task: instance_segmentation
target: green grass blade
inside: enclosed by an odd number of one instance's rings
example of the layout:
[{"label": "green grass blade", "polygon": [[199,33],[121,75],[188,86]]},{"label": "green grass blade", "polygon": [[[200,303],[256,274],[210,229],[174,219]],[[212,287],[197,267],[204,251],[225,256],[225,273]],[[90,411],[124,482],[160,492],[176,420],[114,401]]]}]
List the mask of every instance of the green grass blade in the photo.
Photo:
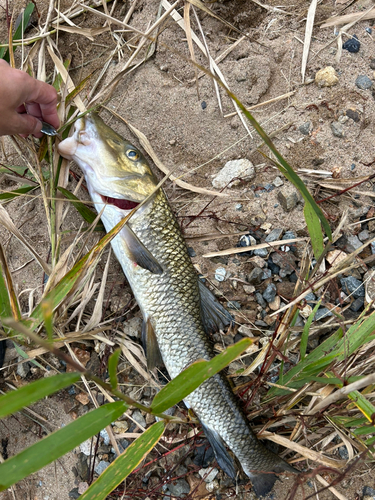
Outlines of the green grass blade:
[{"label": "green grass blade", "polygon": [[12,485],[45,466],[73,449],[84,441],[97,433],[122,415],[127,410],[128,406],[122,402],[115,402],[100,407],[77,419],[66,426],[58,430],[11,458],[0,464],[0,491],[3,491]]},{"label": "green grass blade", "polygon": [[363,414],[368,420],[368,421],[372,423],[373,421],[373,417],[375,414],[375,406],[364,396],[358,391],[353,391],[348,394],[349,399],[351,399],[357,407]]},{"label": "green grass blade", "polygon": [[116,389],[118,385],[117,373],[117,369],[120,353],[121,355],[121,350],[120,348],[116,350],[115,350],[109,358],[108,363],[108,371],[110,379],[110,382],[112,389]]},{"label": "green grass blade", "polygon": [[125,452],[118,457],[80,497],[80,500],[104,500],[108,497],[109,493],[115,489],[136,467],[141,462],[157,443],[160,439],[164,431],[165,425],[163,421],[154,424],[149,428],[127,448]]},{"label": "green grass blade", "polygon": [[310,237],[314,255],[316,260],[318,261],[324,250],[324,244],[320,221],[317,215],[311,206],[310,202],[305,202],[304,211],[304,215]]},{"label": "green grass blade", "polygon": [[[95,212],[91,210],[78,198],[67,190],[60,186],[56,187],[67,199],[71,201],[73,205],[77,210],[85,221],[92,224],[97,216]],[[96,227],[96,229],[104,232],[105,230],[103,225],[100,221]]]},{"label": "green grass blade", "polygon": [[[13,41],[22,40],[22,35],[25,31],[35,6],[33,2],[30,2],[26,7],[23,13],[23,22],[20,23],[13,36]],[[6,47],[2,47],[0,50],[0,58],[5,59],[9,64],[9,49]],[[17,47],[12,47],[14,51]]]},{"label": "green grass blade", "polygon": [[28,168],[24,166],[16,166],[12,165],[12,166],[0,167],[0,174],[14,174],[22,176],[24,176]]},{"label": "green grass blade", "polygon": [[319,307],[320,307],[321,301],[319,301],[315,306],[312,312],[309,316],[304,326],[303,331],[301,336],[300,347],[301,359],[302,361],[305,357],[307,348],[308,341],[308,337],[311,324]]},{"label": "green grass blade", "polygon": [[169,408],[176,404],[197,388],[202,383],[209,378],[220,371],[251,345],[252,339],[244,339],[233,345],[209,361],[203,360],[199,360],[195,362],[167,384],[154,398],[151,405],[151,410],[155,413],[162,413]]},{"label": "green grass blade", "polygon": [[51,394],[80,380],[80,374],[74,373],[63,373],[58,375],[38,380],[30,383],[16,390],[10,392],[0,397],[0,418],[3,418]]},{"label": "green grass blade", "polygon": [[29,362],[42,369],[43,371],[44,367],[34,359],[30,359],[28,355],[16,342],[12,341],[15,349],[19,356],[23,357],[26,361],[26,359],[30,361]]},{"label": "green grass blade", "polygon": [[20,188],[19,188],[12,191],[4,192],[0,194],[0,201],[7,200],[11,200],[15,198],[23,195],[40,186],[25,186]]}]

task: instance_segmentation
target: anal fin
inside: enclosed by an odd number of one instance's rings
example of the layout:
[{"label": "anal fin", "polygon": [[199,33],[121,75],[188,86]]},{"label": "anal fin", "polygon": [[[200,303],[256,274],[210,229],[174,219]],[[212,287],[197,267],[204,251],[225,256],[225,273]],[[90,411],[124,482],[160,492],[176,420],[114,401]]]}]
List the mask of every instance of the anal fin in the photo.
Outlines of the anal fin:
[{"label": "anal fin", "polygon": [[149,271],[154,274],[163,274],[163,269],[155,258],[139,239],[137,236],[128,225],[125,225],[121,231],[120,234],[123,238],[125,240],[129,255],[132,260],[141,267]]},{"label": "anal fin", "polygon": [[146,356],[148,369],[151,370],[157,366],[162,366],[163,362],[162,358],[155,333],[149,317],[146,321],[144,319],[142,326],[142,341]]},{"label": "anal fin", "polygon": [[235,480],[237,473],[237,469],[236,465],[234,461],[230,455],[222,439],[218,433],[214,430],[201,422],[204,433],[213,449],[218,464],[228,476]]},{"label": "anal fin", "polygon": [[212,333],[221,329],[222,330],[234,322],[234,320],[230,313],[224,308],[209,289],[199,280],[199,289],[201,301],[202,317],[202,322],[207,333]]}]

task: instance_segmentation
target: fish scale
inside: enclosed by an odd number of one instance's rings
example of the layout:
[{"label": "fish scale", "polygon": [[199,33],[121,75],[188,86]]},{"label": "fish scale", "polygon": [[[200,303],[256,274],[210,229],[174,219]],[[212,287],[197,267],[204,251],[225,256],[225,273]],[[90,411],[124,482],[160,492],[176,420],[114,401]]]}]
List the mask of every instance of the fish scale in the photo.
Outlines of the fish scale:
[{"label": "fish scale", "polygon": [[[156,194],[132,216],[128,224],[131,232],[120,232],[112,241],[112,246],[127,278],[142,312],[145,324],[151,324],[162,358],[171,378],[175,377],[197,359],[211,359],[214,354],[203,323],[204,318],[203,295],[210,294],[206,289],[203,294],[178,223],[161,188]],[[252,482],[256,493],[261,496],[269,492],[277,478],[274,473],[283,471],[298,472],[278,456],[270,451],[256,438],[225,377],[218,373],[206,381],[184,400],[187,406],[193,409],[202,424],[205,433],[213,447],[219,465],[234,478],[235,472],[233,460],[226,450],[223,441],[231,450]],[[63,156],[75,160],[84,172],[89,191],[99,213],[103,207],[103,199],[116,201],[116,197],[133,202],[138,202],[153,191],[156,182],[142,154],[110,128],[96,115],[89,114],[77,122],[74,136],[62,142],[58,148]],[[102,220],[107,231],[111,230],[128,212],[119,209],[116,205],[107,204],[102,214]],[[142,173],[137,182],[133,181],[137,166]],[[132,173],[132,188],[126,180],[127,171]],[[126,152],[130,149],[135,161],[126,160]],[[116,176],[116,183],[112,185],[107,170]],[[134,246],[134,240],[142,251],[138,254]],[[144,254],[153,264],[150,268],[144,258]],[[134,188],[139,182],[139,192]],[[115,190],[116,196],[111,191],[111,185]],[[86,134],[81,142],[81,133]]]}]

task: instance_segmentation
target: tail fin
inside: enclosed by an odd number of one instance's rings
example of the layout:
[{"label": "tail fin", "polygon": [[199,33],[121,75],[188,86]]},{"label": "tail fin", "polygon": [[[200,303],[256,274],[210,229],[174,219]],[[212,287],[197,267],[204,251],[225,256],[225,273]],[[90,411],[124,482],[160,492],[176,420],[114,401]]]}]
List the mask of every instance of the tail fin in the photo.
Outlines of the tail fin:
[{"label": "tail fin", "polygon": [[278,478],[275,474],[271,473],[258,473],[260,474],[255,474],[251,477],[251,481],[255,492],[258,497],[262,497],[270,493],[275,483]]}]

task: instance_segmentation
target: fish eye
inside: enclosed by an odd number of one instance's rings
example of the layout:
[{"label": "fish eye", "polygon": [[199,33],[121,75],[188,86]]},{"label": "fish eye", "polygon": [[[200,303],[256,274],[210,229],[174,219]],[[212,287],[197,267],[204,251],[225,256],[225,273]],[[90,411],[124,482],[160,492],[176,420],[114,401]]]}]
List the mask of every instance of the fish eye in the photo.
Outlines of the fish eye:
[{"label": "fish eye", "polygon": [[126,152],[126,156],[131,160],[136,161],[140,158],[140,154],[137,151],[133,150],[129,150],[127,151]]}]

